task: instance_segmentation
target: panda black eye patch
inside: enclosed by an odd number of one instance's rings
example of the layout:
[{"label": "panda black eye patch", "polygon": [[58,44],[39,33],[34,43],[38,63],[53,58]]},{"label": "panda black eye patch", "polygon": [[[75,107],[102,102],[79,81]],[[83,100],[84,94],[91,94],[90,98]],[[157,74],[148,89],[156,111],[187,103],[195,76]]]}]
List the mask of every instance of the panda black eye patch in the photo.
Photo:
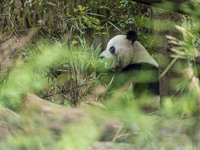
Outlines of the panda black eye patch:
[{"label": "panda black eye patch", "polygon": [[112,45],[112,48],[111,46],[109,50],[111,54],[114,54],[115,53],[115,49]]}]

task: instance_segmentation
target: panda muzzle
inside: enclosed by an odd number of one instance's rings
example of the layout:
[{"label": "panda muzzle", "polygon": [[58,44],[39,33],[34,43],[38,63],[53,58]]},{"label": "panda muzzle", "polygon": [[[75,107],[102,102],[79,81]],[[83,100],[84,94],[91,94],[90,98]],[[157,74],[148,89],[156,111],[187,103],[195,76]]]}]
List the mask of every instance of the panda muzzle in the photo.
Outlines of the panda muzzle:
[{"label": "panda muzzle", "polygon": [[102,59],[105,57],[101,55],[100,54],[99,58]]}]

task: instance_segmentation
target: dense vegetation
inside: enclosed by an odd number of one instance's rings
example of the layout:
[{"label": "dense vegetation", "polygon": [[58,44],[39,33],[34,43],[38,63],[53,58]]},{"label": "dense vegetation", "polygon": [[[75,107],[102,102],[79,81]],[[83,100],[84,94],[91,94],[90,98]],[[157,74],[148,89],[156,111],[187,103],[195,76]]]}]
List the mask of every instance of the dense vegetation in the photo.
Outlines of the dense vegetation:
[{"label": "dense vegetation", "polygon": [[[199,53],[200,25],[199,18],[194,17],[198,10],[189,16],[180,15],[179,22],[155,17],[157,11],[161,11],[163,16],[170,12],[126,0],[105,0],[77,1],[33,0],[26,1],[22,0],[3,0],[0,4],[0,62],[1,66],[0,71],[0,149],[4,150],[41,149],[67,149],[71,150],[86,149],[182,149],[199,149],[199,102],[200,90],[198,78],[199,74]],[[160,80],[167,74],[174,64],[178,63],[179,68],[172,70],[178,74],[178,78],[175,78],[169,83],[175,94],[162,97],[162,107],[150,112],[141,109],[152,105],[152,98],[145,95],[138,99],[133,95],[132,90],[122,86],[118,89],[112,90],[114,76],[108,79],[109,74],[105,69],[103,64],[98,58],[100,53],[106,44],[105,39],[110,39],[114,34],[123,33],[131,29],[138,32],[139,40],[158,62],[161,67],[165,60],[159,60],[160,54],[159,50],[167,38],[168,49],[171,55],[165,56],[171,58],[163,72],[160,72]],[[171,32],[177,33],[174,35],[162,35]]]}]

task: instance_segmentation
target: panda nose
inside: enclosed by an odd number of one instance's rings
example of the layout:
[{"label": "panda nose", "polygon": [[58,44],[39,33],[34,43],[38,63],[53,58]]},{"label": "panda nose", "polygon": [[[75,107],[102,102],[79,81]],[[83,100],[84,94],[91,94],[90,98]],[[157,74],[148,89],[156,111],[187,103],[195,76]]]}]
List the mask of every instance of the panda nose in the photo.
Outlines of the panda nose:
[{"label": "panda nose", "polygon": [[103,56],[99,56],[100,59],[103,59],[105,57]]}]

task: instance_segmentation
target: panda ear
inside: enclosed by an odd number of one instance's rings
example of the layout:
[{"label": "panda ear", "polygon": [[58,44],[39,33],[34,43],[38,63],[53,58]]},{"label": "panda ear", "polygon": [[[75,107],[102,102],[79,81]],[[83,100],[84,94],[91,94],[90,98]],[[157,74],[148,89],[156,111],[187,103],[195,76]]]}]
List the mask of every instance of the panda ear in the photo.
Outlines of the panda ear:
[{"label": "panda ear", "polygon": [[132,41],[132,45],[137,39],[137,33],[134,31],[128,31],[127,34],[127,39]]}]

